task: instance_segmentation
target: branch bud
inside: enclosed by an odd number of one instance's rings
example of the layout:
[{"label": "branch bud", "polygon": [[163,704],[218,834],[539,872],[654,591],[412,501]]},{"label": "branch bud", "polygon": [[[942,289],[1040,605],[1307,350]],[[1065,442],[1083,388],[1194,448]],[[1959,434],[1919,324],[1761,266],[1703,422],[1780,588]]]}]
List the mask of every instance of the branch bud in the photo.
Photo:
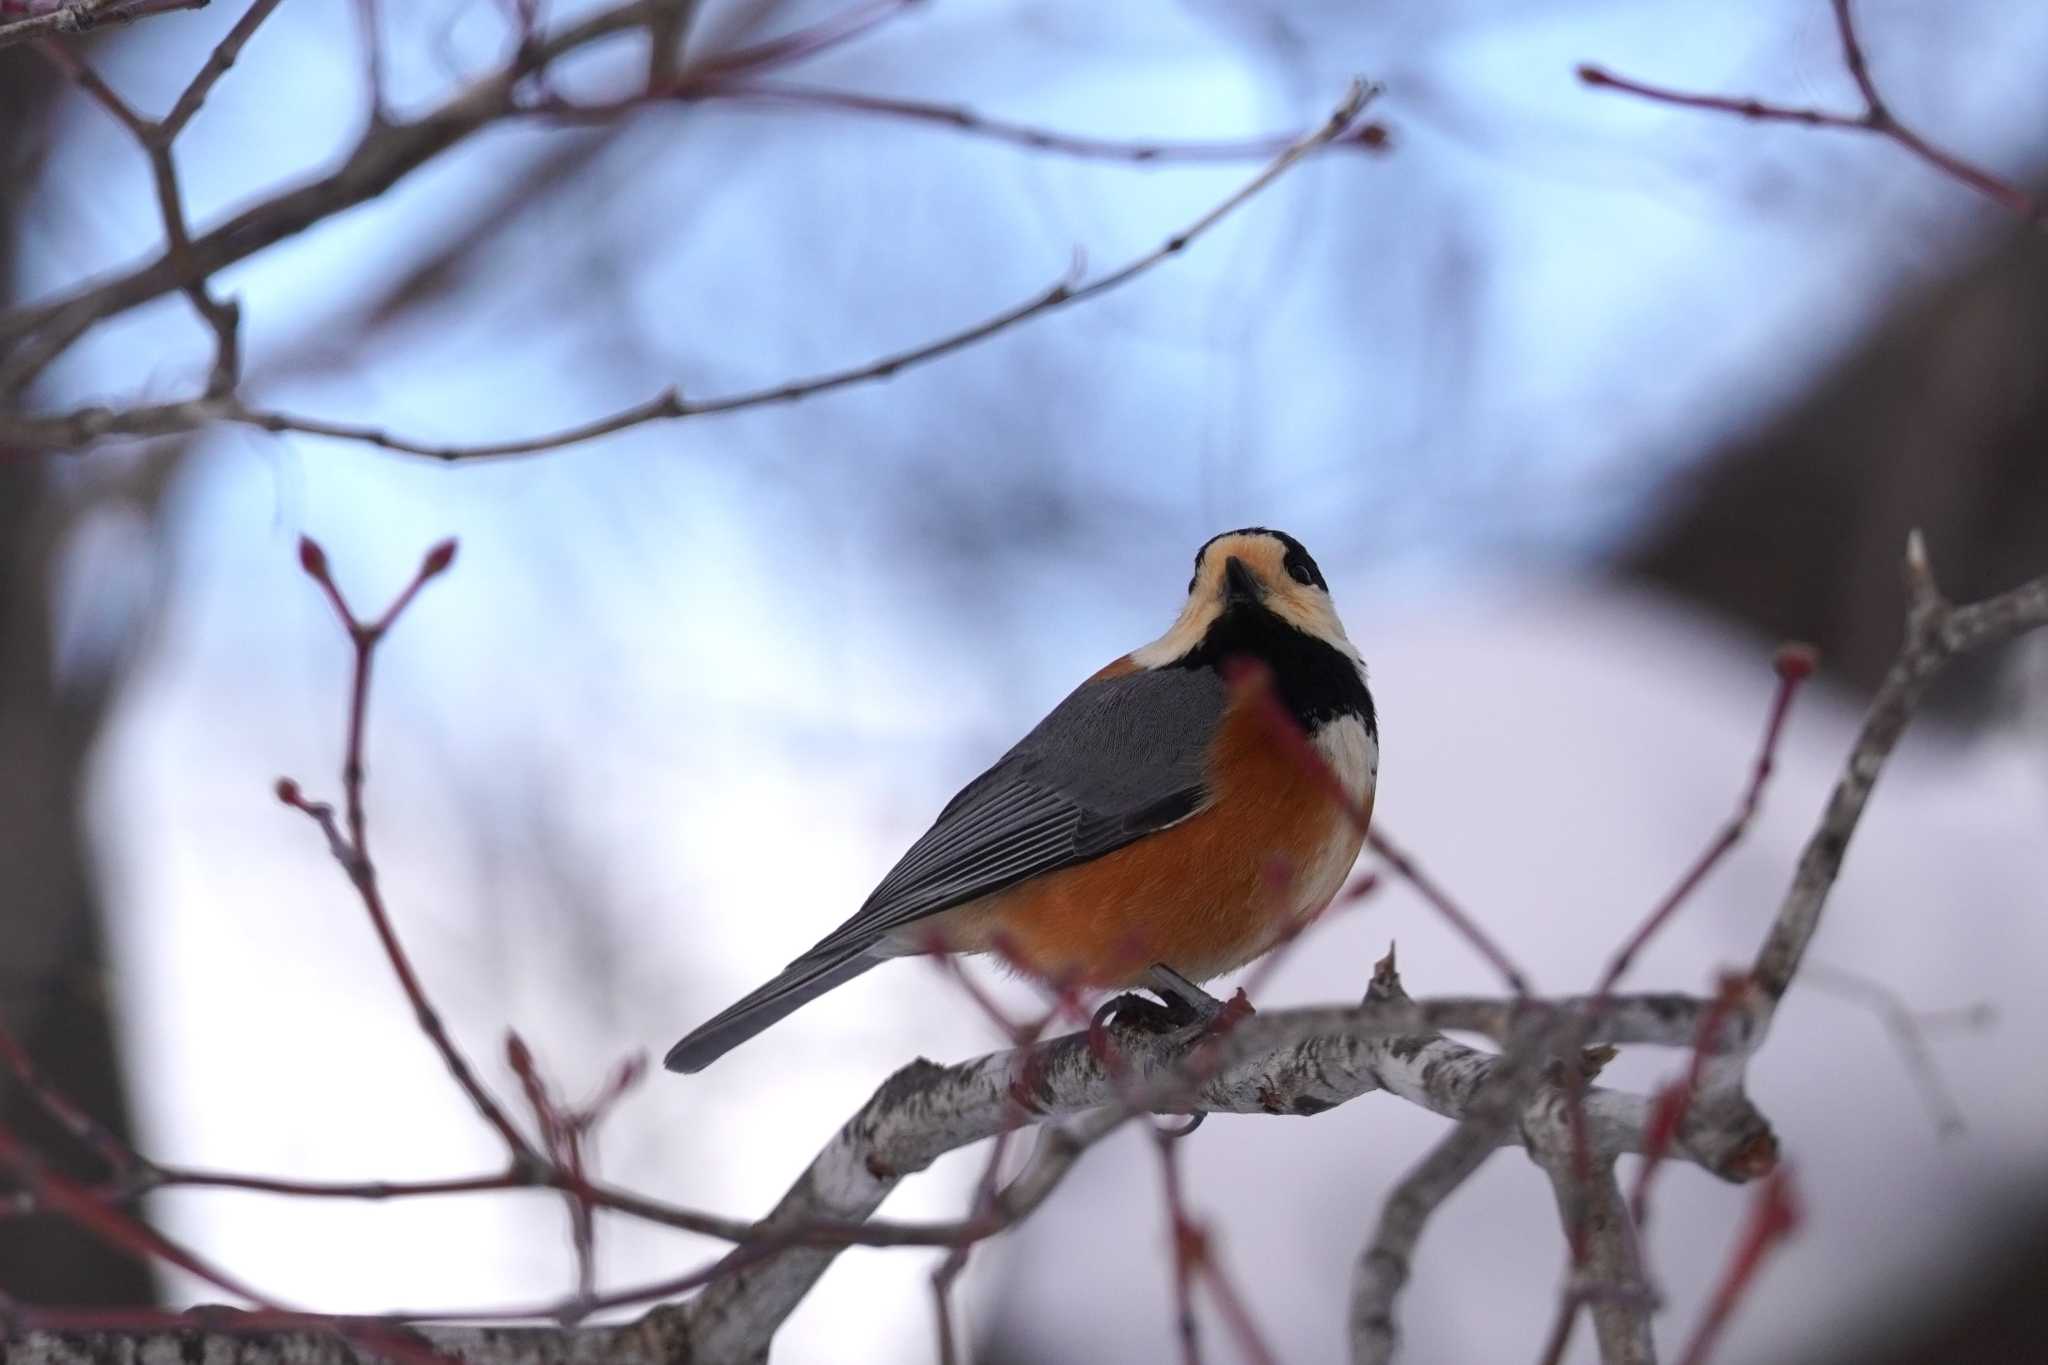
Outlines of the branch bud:
[{"label": "branch bud", "polygon": [[425,581],[447,570],[454,560],[458,546],[457,540],[452,537],[440,542],[430,549],[423,559],[419,573],[420,580]]},{"label": "branch bud", "polygon": [[1781,645],[1774,656],[1773,667],[1778,677],[1788,682],[1799,682],[1808,678],[1817,670],[1818,652],[1814,646],[1800,642],[1788,642]]}]

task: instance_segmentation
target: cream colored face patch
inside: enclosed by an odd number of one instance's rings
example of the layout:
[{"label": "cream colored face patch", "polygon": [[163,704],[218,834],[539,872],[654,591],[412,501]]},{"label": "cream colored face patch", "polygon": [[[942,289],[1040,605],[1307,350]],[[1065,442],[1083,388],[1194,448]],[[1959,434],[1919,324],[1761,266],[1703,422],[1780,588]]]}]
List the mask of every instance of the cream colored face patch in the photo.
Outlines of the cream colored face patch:
[{"label": "cream colored face patch", "polygon": [[1160,667],[1196,648],[1224,607],[1226,564],[1234,557],[1250,570],[1265,592],[1265,606],[1287,623],[1330,644],[1354,660],[1358,659],[1327,592],[1312,585],[1299,583],[1285,569],[1286,546],[1277,538],[1263,535],[1234,534],[1212,541],[1204,552],[1186,603],[1168,633],[1130,656],[1142,668]]}]

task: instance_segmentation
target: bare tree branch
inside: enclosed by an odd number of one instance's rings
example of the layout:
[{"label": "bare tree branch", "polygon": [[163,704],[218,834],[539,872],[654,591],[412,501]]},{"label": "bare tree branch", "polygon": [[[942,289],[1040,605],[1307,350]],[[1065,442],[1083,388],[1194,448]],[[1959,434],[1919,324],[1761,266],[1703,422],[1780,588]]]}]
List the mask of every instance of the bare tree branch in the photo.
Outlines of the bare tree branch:
[{"label": "bare tree branch", "polygon": [[1942,1137],[1960,1136],[1969,1126],[1961,1104],[1943,1075],[1928,1037],[1936,1026],[1985,1029],[1995,1021],[1995,1012],[1987,1003],[1944,1010],[1913,1009],[1898,993],[1880,981],[1808,958],[1801,969],[1804,984],[1865,1006],[1886,1029]]},{"label": "bare tree branch", "polygon": [[0,49],[43,38],[85,32],[108,22],[128,22],[151,15],[177,10],[203,8],[210,0],[73,0],[69,3],[52,3],[47,0],[28,0],[24,3],[0,3]]},{"label": "bare tree branch", "polygon": [[[0,315],[0,348],[14,347],[0,368],[0,394],[15,394],[98,321],[195,283],[326,218],[375,197],[422,164],[508,112],[517,83],[562,56],[639,25],[659,9],[682,0],[633,0],[585,17],[520,49],[504,68],[475,81],[434,110],[414,120],[372,127],[336,170],[253,205],[193,239],[182,254],[169,249],[146,265],[83,287],[60,300]],[[40,446],[48,443],[18,438],[10,422],[0,422],[0,440]]]},{"label": "bare tree branch", "polygon": [[[1155,248],[1102,275],[1081,281],[1070,275],[1024,301],[959,331],[852,367],[718,398],[688,401],[676,387],[622,410],[565,429],[521,440],[478,444],[437,444],[397,435],[372,425],[335,422],[249,407],[233,394],[123,409],[92,407],[57,416],[0,421],[0,439],[45,449],[81,448],[105,437],[159,435],[188,430],[212,421],[236,422],[272,432],[293,432],[355,442],[449,462],[502,458],[560,449],[648,423],[724,413],[789,402],[843,388],[885,380],[902,371],[960,351],[1039,316],[1117,289],[1181,252],[1313,152],[1345,135],[1377,89],[1357,81],[1321,127],[1289,146],[1241,188]],[[0,341],[5,341],[5,320],[0,318]]]},{"label": "bare tree branch", "polygon": [[1773,1005],[1791,985],[1811,941],[1857,825],[1885,763],[1933,680],[1958,656],[2007,641],[2048,623],[2048,576],[1991,599],[1959,608],[1946,601],[1937,585],[1919,532],[1909,539],[1905,563],[1910,604],[1903,647],[1876,694],[1819,823],[1801,855],[1793,881],[1755,961],[1752,972],[1757,987]]},{"label": "bare tree branch", "polygon": [[1842,61],[1864,101],[1864,109],[1853,114],[1776,104],[1753,98],[1678,91],[1613,74],[1590,63],[1578,67],[1578,78],[1589,87],[1611,90],[1666,105],[1730,114],[1754,121],[1775,122],[1868,133],[1888,139],[1949,178],[1992,200],[2021,220],[2048,227],[2042,202],[2010,181],[1938,147],[1897,119],[1876,86],[1853,17],[1850,0],[1830,0],[1842,49]]},{"label": "bare tree branch", "polygon": [[[743,107],[751,105],[867,115],[925,125],[968,136],[1082,160],[1098,160],[1141,165],[1229,162],[1265,159],[1280,155],[1307,135],[1300,132],[1207,141],[1113,138],[1070,133],[984,114],[965,106],[782,81],[758,79],[708,79],[686,84],[672,78],[666,87],[659,86],[613,99],[580,104],[560,99],[537,100],[522,106],[522,112],[563,121],[610,120],[630,110],[662,104],[712,102]],[[1382,124],[1365,121],[1330,140],[1328,146],[1378,153],[1391,148],[1391,135]]]},{"label": "bare tree branch", "polygon": [[1656,1301],[1644,1270],[1636,1226],[1620,1188],[1612,1159],[1600,1159],[1582,1179],[1572,1150],[1533,1155],[1552,1181],[1567,1246],[1574,1249],[1552,1337],[1542,1358],[1543,1365],[1559,1365],[1581,1307],[1591,1311],[1603,1365],[1657,1365],[1651,1318]]}]

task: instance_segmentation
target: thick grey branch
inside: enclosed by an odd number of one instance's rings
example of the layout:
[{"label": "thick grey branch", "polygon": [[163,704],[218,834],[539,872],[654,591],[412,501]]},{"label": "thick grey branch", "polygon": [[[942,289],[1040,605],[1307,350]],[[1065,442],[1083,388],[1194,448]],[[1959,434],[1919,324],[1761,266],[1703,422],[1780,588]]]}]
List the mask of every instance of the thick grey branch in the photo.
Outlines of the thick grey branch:
[{"label": "thick grey branch", "polygon": [[1583,1248],[1583,1260],[1574,1262],[1563,1296],[1557,1340],[1552,1344],[1559,1357],[1572,1320],[1582,1307],[1591,1311],[1603,1365],[1657,1365],[1651,1318],[1656,1302],[1643,1265],[1637,1231],[1610,1159],[1597,1160],[1581,1180],[1569,1148],[1531,1154],[1543,1166],[1553,1185],[1567,1245]]},{"label": "thick grey branch", "polygon": [[2048,575],[1984,602],[1956,608],[1940,594],[1918,531],[1909,540],[1906,574],[1912,599],[1902,651],[1879,687],[1819,823],[1803,850],[1791,885],[1753,966],[1754,983],[1771,1005],[1790,987],[1813,937],[1853,835],[1885,763],[1933,680],[1958,656],[2012,639],[2048,624]]},{"label": "thick grey branch", "polygon": [[1506,1053],[1472,1095],[1466,1117],[1411,1169],[1385,1198],[1373,1236],[1361,1252],[1354,1271],[1350,1315],[1353,1365],[1384,1365],[1393,1359],[1399,1343],[1394,1311],[1400,1292],[1410,1278],[1414,1251],[1432,1213],[1506,1140],[1518,1111],[1541,1082],[1540,1056],[1545,1031],[1534,1030]]},{"label": "thick grey branch", "polygon": [[400,1331],[365,1320],[362,1326],[370,1341],[360,1343],[340,1330],[237,1328],[233,1312],[219,1312],[214,1323],[138,1330],[34,1331],[0,1338],[0,1365],[187,1365],[194,1361],[232,1361],[236,1365],[360,1365],[369,1358],[396,1358],[374,1349],[377,1336],[396,1337],[416,1347],[419,1358],[432,1359],[428,1353],[470,1365],[686,1365],[713,1358],[694,1354],[687,1340],[657,1321],[617,1327],[407,1327]]},{"label": "thick grey branch", "polygon": [[[1440,1028],[1507,1033],[1517,1006],[1493,1000],[1452,998],[1437,1001],[1375,998],[1355,1007],[1277,1011],[1245,1018],[1222,1039],[1112,1031],[1120,1066],[1112,1070],[1080,1033],[946,1067],[918,1061],[895,1075],[830,1141],[763,1224],[765,1235],[734,1249],[729,1269],[686,1308],[694,1342],[712,1359],[743,1359],[763,1346],[844,1246],[899,1180],[926,1167],[939,1156],[1017,1125],[1089,1114],[1081,1146],[1144,1110],[1312,1115],[1381,1089],[1457,1119],[1480,1115],[1459,1156],[1474,1163],[1497,1146],[1564,1131],[1565,1116],[1557,1095],[1529,1093],[1535,1066],[1431,1036]],[[1710,1002],[1671,996],[1623,996],[1597,1026],[1602,1036],[1688,1047]],[[1744,1156],[1769,1139],[1768,1125],[1748,1107],[1685,1127],[1676,1154],[1732,1179],[1749,1178]],[[1595,1088],[1586,1100],[1595,1146],[1602,1154],[1643,1151],[1651,1115],[1650,1099]],[[1521,1005],[1522,1029],[1547,1036],[1585,1002],[1531,1002]],[[1071,1161],[1029,1191],[1035,1208]],[[884,1228],[878,1241],[934,1241]]]}]

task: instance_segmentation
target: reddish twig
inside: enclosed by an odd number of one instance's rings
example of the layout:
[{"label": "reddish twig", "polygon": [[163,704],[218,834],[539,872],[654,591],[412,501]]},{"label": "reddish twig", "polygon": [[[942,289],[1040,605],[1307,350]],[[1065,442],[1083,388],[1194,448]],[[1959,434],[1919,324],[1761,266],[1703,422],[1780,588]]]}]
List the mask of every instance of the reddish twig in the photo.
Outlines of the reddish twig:
[{"label": "reddish twig", "polygon": [[141,1222],[126,1216],[94,1191],[45,1166],[11,1129],[0,1123],[0,1163],[10,1167],[43,1208],[61,1215],[107,1244],[142,1260],[160,1259],[240,1299],[274,1309],[277,1304]]},{"label": "reddish twig", "polygon": [[1277,1358],[1265,1341],[1233,1281],[1223,1274],[1212,1251],[1206,1259],[1206,1281],[1219,1312],[1238,1344],[1240,1354],[1252,1365],[1277,1365]]},{"label": "reddish twig", "polygon": [[1699,1034],[1685,1072],[1679,1081],[1658,1091],[1645,1138],[1645,1148],[1630,1202],[1637,1227],[1647,1225],[1649,1191],[1655,1175],[1675,1142],[1685,1118],[1699,1094],[1704,1071],[1719,1032],[1750,989],[1749,977],[1739,973],[1724,974],[1711,1008],[1700,1021]]},{"label": "reddish twig", "polygon": [[297,1198],[342,1199],[378,1202],[411,1198],[446,1196],[527,1188],[535,1183],[507,1171],[435,1180],[339,1182],[308,1181],[177,1166],[151,1164],[146,1182],[147,1188],[227,1189]]},{"label": "reddish twig", "polygon": [[1898,145],[1945,176],[1986,197],[2024,221],[2040,225],[2045,220],[2042,200],[1983,168],[1936,146],[1896,118],[1874,82],[1848,0],[1830,0],[1842,49],[1842,61],[1864,102],[1864,108],[1855,114],[1776,104],[1754,98],[1683,92],[1619,76],[1594,65],[1580,65],[1576,74],[1587,86],[1617,91],[1666,105],[1731,114],[1755,121],[1778,122],[1875,134]]},{"label": "reddish twig", "polygon": [[450,566],[457,548],[453,540],[442,541],[427,553],[412,579],[380,617],[370,622],[356,617],[333,580],[324,551],[310,538],[300,539],[300,565],[323,591],[351,643],[353,658],[342,775],[347,825],[346,833],[336,829],[329,806],[307,800],[292,779],[279,779],[278,799],[312,818],[326,834],[331,850],[357,892],[387,958],[420,1027],[473,1107],[504,1141],[516,1169],[530,1170],[540,1159],[478,1079],[454,1041],[424,989],[397,935],[383,900],[368,842],[365,803],[364,734],[373,663],[377,647],[423,586]]},{"label": "reddish twig", "polygon": [[1779,648],[1772,663],[1779,681],[1749,782],[1732,817],[1678,881],[1612,957],[1595,988],[1595,998],[1608,996],[1648,941],[1658,933],[1726,855],[1741,841],[1758,811],[1766,783],[1774,769],[1776,753],[1793,698],[1802,683],[1814,673],[1817,657],[1811,646],[1787,643]]},{"label": "reddish twig", "polygon": [[1379,829],[1372,829],[1366,835],[1368,846],[1423,897],[1426,902],[1481,954],[1503,978],[1512,993],[1520,998],[1529,994],[1528,979],[1490,935],[1439,886],[1410,855],[1396,845]]},{"label": "reddish twig", "polygon": [[1225,673],[1230,686],[1249,694],[1267,731],[1361,833],[1369,846],[1403,878],[1497,970],[1517,997],[1529,994],[1526,978],[1493,939],[1428,876],[1415,861],[1371,825],[1371,807],[1352,797],[1331,765],[1315,747],[1272,688],[1270,670],[1253,659],[1229,660]]},{"label": "reddish twig", "polygon": [[116,1177],[129,1177],[141,1163],[133,1150],[109,1129],[94,1119],[67,1096],[50,1084],[6,1025],[0,1020],[0,1064],[13,1074],[19,1084],[51,1120],[99,1157]]},{"label": "reddish twig", "polygon": [[943,938],[933,937],[926,945],[926,956],[944,976],[959,988],[1005,1039],[1015,1046],[1024,1046],[1041,1033],[1045,1025],[1041,1023],[1035,1025],[1012,1017],[982,986],[948,948]]},{"label": "reddish twig", "polygon": [[[416,1365],[447,1365],[437,1352],[376,1326],[344,1325],[339,1320],[300,1314],[275,1302],[148,1225],[125,1214],[99,1194],[45,1166],[6,1125],[0,1123],[0,1166],[9,1167],[42,1208],[57,1213],[111,1248],[143,1261],[162,1260],[225,1292],[271,1313],[298,1316],[305,1327],[334,1332],[352,1345]],[[22,1327],[35,1326],[42,1310],[12,1304],[9,1315]],[[86,1309],[91,1325],[105,1327],[107,1309]]]},{"label": "reddish twig", "polygon": [[[940,1365],[958,1365],[959,1355],[951,1305],[952,1288],[966,1267],[974,1247],[983,1237],[962,1235],[948,1250],[929,1278],[934,1302],[935,1329]],[[1001,1190],[1000,1177],[1001,1166],[1017,1128],[1012,1126],[997,1134],[991,1143],[989,1156],[978,1179],[974,1198],[966,1225],[990,1223],[996,1213]],[[1013,1092],[1012,1098],[1019,1108],[1019,1126],[1030,1116]]]},{"label": "reddish twig", "polygon": [[1722,1329],[1753,1281],[1767,1255],[1796,1230],[1802,1216],[1787,1169],[1780,1168],[1761,1186],[1752,1204],[1751,1214],[1728,1265],[1681,1360],[1681,1365],[1705,1365]]},{"label": "reddish twig", "polygon": [[[956,1365],[960,1359],[951,1303],[952,1288],[965,1270],[974,1246],[1003,1225],[1001,1167],[1016,1132],[1032,1120],[1034,1113],[1030,1097],[1043,1062],[1039,1054],[1030,1053],[1024,1071],[1010,1088],[1007,1096],[1015,1121],[994,1136],[967,1216],[960,1224],[962,1229],[930,1276],[937,1352],[941,1365]],[[1052,1009],[1031,1022],[1016,1020],[987,993],[942,941],[934,941],[927,951],[932,961],[956,984],[1014,1048],[1030,1049],[1075,1000],[1070,988],[1058,987]],[[998,943],[997,950],[1010,958],[1005,945]],[[988,1229],[971,1233],[967,1229]]]},{"label": "reddish twig", "polygon": [[1179,1142],[1154,1130],[1151,1142],[1160,1163],[1163,1201],[1167,1212],[1167,1230],[1170,1244],[1176,1332],[1184,1365],[1201,1365],[1199,1330],[1194,1308],[1193,1289],[1195,1277],[1207,1263],[1209,1255],[1206,1232],[1194,1221],[1188,1211],[1179,1165]]},{"label": "reddish twig", "polygon": [[[565,1195],[576,1274],[576,1303],[588,1302],[596,1294],[595,1223],[596,1201],[588,1181],[583,1154],[583,1137],[592,1121],[570,1110],[551,1096],[530,1049],[516,1032],[507,1032],[506,1061],[520,1082],[542,1138],[543,1149],[560,1178],[559,1187]],[[581,1312],[564,1312],[559,1319],[566,1326],[580,1320]]]},{"label": "reddish twig", "polygon": [[[1810,646],[1788,643],[1778,648],[1772,664],[1779,681],[1750,777],[1733,815],[1665,897],[1652,910],[1609,961],[1596,986],[1578,1030],[1568,1042],[1567,1055],[1578,1051],[1585,1030],[1599,1018],[1620,979],[1647,943],[1664,928],[1715,867],[1743,839],[1759,808],[1794,695],[1816,667],[1816,654]],[[1735,977],[1732,986],[1726,979],[1693,1051],[1692,1064],[1683,1082],[1660,1093],[1652,1125],[1670,1125],[1651,1140],[1656,1154],[1644,1163],[1636,1188],[1637,1217],[1640,1222],[1650,1176],[1696,1097],[1712,1038],[1740,997],[1747,978]],[[1568,1064],[1563,1067],[1562,1087],[1571,1144],[1571,1172],[1575,1188],[1583,1193],[1592,1174],[1592,1151],[1584,1104],[1587,1079],[1579,1067]],[[1568,1239],[1574,1267],[1584,1267],[1589,1249],[1587,1230],[1581,1222],[1568,1222]],[[1552,1341],[1560,1345],[1571,1329],[1567,1321]],[[1576,1313],[1576,1305],[1568,1297],[1563,1310],[1568,1317]],[[1586,1201],[1581,1197],[1574,1205],[1583,1212]]]},{"label": "reddish twig", "polygon": [[1154,1127],[1150,1134],[1160,1165],[1171,1252],[1176,1329],[1184,1365],[1199,1365],[1201,1358],[1199,1330],[1194,1308],[1194,1287],[1201,1281],[1238,1344],[1242,1356],[1256,1365],[1273,1365],[1275,1358],[1253,1320],[1240,1291],[1223,1267],[1210,1234],[1192,1215],[1179,1160],[1182,1132]]}]

